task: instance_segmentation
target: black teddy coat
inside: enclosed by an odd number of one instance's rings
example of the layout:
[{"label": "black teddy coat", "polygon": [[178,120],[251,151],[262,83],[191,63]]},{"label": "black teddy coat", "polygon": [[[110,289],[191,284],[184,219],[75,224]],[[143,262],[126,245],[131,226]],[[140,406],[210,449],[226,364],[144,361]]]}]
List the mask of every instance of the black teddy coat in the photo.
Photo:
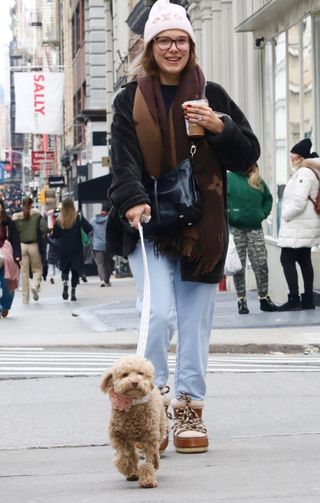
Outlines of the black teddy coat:
[{"label": "black teddy coat", "polygon": [[[117,95],[114,101],[114,115],[111,129],[112,147],[111,153],[113,178],[109,193],[113,206],[110,212],[107,227],[107,247],[109,252],[117,255],[126,256],[133,251],[139,236],[137,231],[132,232],[125,222],[125,212],[137,204],[151,204],[142,182],[144,172],[144,162],[138,142],[132,115],[134,98],[137,85],[136,82],[131,82]],[[205,94],[212,109],[225,115],[221,117],[224,123],[223,133],[215,134],[206,131],[206,139],[220,161],[224,188],[224,201],[226,225],[227,219],[226,170],[235,171],[245,171],[259,158],[260,152],[259,143],[243,113],[220,85],[212,82],[207,82]],[[222,278],[228,240],[226,238],[225,251],[213,271],[196,278],[193,273],[194,265],[182,257],[181,261],[181,272],[183,280],[196,281],[207,283],[218,283]]]}]

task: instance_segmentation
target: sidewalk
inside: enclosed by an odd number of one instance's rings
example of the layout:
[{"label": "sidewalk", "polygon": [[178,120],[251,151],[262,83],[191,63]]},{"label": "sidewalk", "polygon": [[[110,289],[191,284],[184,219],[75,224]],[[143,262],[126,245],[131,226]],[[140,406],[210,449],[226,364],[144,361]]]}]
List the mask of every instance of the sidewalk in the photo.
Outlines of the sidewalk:
[{"label": "sidewalk", "polygon": [[[111,349],[135,349],[137,342],[137,330],[138,318],[134,308],[135,294],[135,286],[132,278],[116,279],[112,277],[112,288],[101,288],[97,277],[88,277],[88,283],[81,283],[77,290],[78,302],[64,301],[61,296],[62,286],[58,275],[55,285],[43,281],[39,302],[31,300],[29,305],[22,304],[22,293],[17,291],[13,306],[7,319],[0,319],[0,346],[28,347],[33,346],[45,346],[102,347]],[[211,337],[210,352],[252,353],[317,351],[320,346],[320,307],[314,310],[288,313],[264,313],[260,311],[255,291],[249,294],[249,315],[238,315],[234,294],[227,292],[218,292],[216,314]],[[174,337],[172,350],[176,343]]]}]

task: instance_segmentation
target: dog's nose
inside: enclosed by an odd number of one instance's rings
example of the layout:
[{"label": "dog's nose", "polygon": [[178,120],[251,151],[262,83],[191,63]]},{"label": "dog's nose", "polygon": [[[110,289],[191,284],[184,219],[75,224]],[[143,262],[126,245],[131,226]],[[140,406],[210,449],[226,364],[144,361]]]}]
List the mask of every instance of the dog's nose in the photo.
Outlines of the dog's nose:
[{"label": "dog's nose", "polygon": [[138,386],[138,382],[136,381],[132,381],[131,383],[133,387],[137,387]]}]

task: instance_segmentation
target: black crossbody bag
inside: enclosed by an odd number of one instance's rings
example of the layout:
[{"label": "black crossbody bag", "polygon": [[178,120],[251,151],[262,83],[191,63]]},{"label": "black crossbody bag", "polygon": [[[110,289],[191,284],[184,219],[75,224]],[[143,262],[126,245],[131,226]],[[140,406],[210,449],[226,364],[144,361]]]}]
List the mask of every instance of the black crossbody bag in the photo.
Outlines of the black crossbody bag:
[{"label": "black crossbody bag", "polygon": [[144,179],[144,185],[150,199],[151,205],[151,223],[159,223],[162,227],[167,223],[179,222],[183,226],[188,226],[193,225],[199,221],[201,217],[201,200],[199,186],[196,177],[193,172],[193,161],[197,148],[196,144],[192,143],[190,153],[190,158],[184,160],[174,169],[167,174],[159,178],[152,177],[150,176]]}]

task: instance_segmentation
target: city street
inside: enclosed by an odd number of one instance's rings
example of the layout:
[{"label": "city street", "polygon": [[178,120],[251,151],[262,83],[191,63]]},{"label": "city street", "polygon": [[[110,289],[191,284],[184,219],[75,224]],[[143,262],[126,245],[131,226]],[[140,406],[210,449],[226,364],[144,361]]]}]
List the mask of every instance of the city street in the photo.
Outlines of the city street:
[{"label": "city street", "polygon": [[[78,303],[62,301],[60,279],[53,285],[43,282],[40,301],[23,305],[18,291],[9,319],[0,320],[0,425],[0,477],[1,499],[4,503],[98,503],[108,501],[152,502],[179,501],[278,503],[317,503],[320,496],[319,470],[320,466],[320,416],[319,385],[320,359],[318,351],[319,326],[313,325],[271,328],[212,329],[217,352],[210,353],[207,379],[208,391],[205,407],[205,420],[209,430],[210,448],[208,453],[188,456],[176,453],[171,442],[161,462],[157,489],[146,491],[138,488],[137,483],[125,481],[112,465],[113,452],[108,442],[107,427],[110,408],[108,399],[99,389],[101,374],[123,353],[134,352],[137,336],[135,330],[127,331],[119,328],[128,319],[127,304],[134,301],[135,290],[132,278],[112,279],[112,288],[100,288],[97,277],[89,277],[88,283],[79,285]],[[104,311],[106,319],[110,305],[118,304],[118,331],[97,323],[96,313]],[[228,294],[221,292],[218,298],[218,325],[236,306],[227,302]],[[175,354],[170,352],[169,361],[171,386],[175,362]],[[234,312],[233,323],[245,321]],[[255,313],[257,302],[252,295],[251,306]],[[256,350],[255,354],[248,352],[248,341]],[[231,349],[230,353],[223,352],[224,347]]]},{"label": "city street", "polygon": [[3,380],[0,384],[1,405],[0,418],[1,430],[0,473],[1,501],[8,503],[59,503],[120,501],[141,502],[187,501],[220,502],[246,502],[317,503],[320,497],[319,469],[320,465],[320,425],[319,375],[301,371],[293,373],[266,373],[258,369],[255,373],[212,373],[208,375],[208,396],[206,402],[205,416],[210,438],[210,450],[207,454],[191,455],[176,454],[171,444],[161,462],[158,488],[146,491],[138,488],[136,482],[127,482],[112,466],[113,453],[108,443],[106,431],[109,412],[109,401],[99,390],[99,377]]}]

